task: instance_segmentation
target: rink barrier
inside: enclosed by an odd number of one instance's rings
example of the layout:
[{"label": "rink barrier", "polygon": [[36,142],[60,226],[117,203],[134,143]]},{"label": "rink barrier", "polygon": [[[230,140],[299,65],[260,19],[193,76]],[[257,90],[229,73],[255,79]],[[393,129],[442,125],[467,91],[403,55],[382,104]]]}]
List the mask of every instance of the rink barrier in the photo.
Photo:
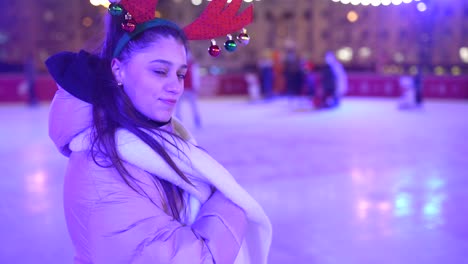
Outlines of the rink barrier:
[{"label": "rink barrier", "polygon": [[[348,91],[346,96],[387,97],[398,97],[402,94],[399,85],[399,80],[400,76],[386,76],[367,74],[349,74]],[[426,76],[423,83],[423,93],[425,98],[464,99],[468,99],[468,76]],[[247,84],[243,74],[232,74],[230,75],[220,75],[216,76],[208,75],[202,77],[202,87],[199,92],[200,96],[208,97],[213,96],[247,95]],[[27,86],[22,74],[2,74],[0,77],[0,102],[27,102],[28,98]],[[37,97],[41,101],[51,101],[57,88],[54,82],[49,75],[39,75],[36,81],[35,89]],[[320,78],[317,74],[316,82],[316,86],[320,88]],[[281,95],[281,90],[276,92]]]}]

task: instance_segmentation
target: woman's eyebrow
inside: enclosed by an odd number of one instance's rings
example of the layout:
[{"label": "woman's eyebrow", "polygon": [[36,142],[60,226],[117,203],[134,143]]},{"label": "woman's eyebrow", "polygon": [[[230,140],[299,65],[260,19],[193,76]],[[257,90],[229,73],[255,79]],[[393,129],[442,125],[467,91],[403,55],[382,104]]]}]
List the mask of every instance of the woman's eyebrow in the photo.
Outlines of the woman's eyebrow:
[{"label": "woman's eyebrow", "polygon": [[161,59],[156,59],[149,62],[152,63],[158,63],[167,64],[168,66],[172,66],[173,63],[169,61]]},{"label": "woman's eyebrow", "polygon": [[[159,63],[166,64],[168,66],[173,66],[173,63],[170,61],[161,59],[158,59],[150,61],[150,63]],[[184,64],[179,68],[184,69],[188,68],[189,67],[185,64]]]}]

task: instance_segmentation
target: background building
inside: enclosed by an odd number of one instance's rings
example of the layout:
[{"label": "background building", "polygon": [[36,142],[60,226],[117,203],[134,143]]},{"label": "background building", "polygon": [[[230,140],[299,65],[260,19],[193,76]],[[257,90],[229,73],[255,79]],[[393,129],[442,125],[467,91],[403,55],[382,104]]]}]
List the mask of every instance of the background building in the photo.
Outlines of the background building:
[{"label": "background building", "polygon": [[100,23],[101,19],[101,15],[105,10],[93,6],[87,1],[82,0],[78,1],[46,0],[32,1],[21,0],[23,1],[2,1],[3,14],[0,18],[0,61],[9,64],[21,64],[30,53],[34,54],[38,66],[43,69],[42,62],[50,55],[56,52],[64,50],[78,50],[85,45],[93,41],[96,34],[101,28]]},{"label": "background building", "polygon": [[[334,50],[349,70],[399,74],[415,72],[417,64],[425,64],[433,74],[450,74],[457,75],[468,72],[468,2],[463,0],[415,0],[406,4],[399,0],[393,0],[397,5],[390,4],[391,0],[367,0],[368,5],[355,5],[359,0],[297,0],[259,0],[252,1],[255,5],[255,23],[248,27],[248,32],[252,38],[251,43],[240,52],[230,53],[224,52],[220,58],[212,59],[205,50],[211,45],[208,41],[198,41],[191,44],[194,54],[204,66],[216,65],[221,70],[240,70],[243,66],[256,63],[259,55],[266,49],[271,49],[281,55],[286,47],[297,49],[303,58],[319,65],[323,63],[324,53],[328,50]],[[78,50],[84,46],[94,50],[100,42],[97,37],[102,29],[102,16],[106,8],[90,4],[99,4],[99,0],[86,1],[41,0],[37,1],[4,1],[4,14],[0,18],[0,62],[20,65],[28,52],[34,53],[39,67],[43,67],[41,62],[51,54],[61,50]],[[159,9],[161,17],[177,20],[180,25],[187,25],[199,15],[208,4],[208,0],[159,0]],[[386,5],[372,6],[372,1],[380,1]],[[218,39],[218,45],[222,45],[225,39]]]}]

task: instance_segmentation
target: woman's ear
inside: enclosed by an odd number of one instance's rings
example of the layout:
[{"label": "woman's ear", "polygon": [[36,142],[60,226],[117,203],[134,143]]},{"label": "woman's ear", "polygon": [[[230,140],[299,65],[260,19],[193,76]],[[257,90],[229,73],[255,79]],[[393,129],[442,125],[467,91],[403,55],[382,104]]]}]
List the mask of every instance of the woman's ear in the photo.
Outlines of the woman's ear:
[{"label": "woman's ear", "polygon": [[121,61],[116,58],[113,58],[111,62],[111,67],[115,80],[119,83],[123,83],[124,77],[123,65]]}]

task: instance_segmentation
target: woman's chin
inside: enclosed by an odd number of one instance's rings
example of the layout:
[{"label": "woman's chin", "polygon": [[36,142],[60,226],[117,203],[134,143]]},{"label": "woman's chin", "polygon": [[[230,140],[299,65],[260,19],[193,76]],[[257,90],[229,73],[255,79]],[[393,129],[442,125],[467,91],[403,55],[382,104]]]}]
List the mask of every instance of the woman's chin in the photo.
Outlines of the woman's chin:
[{"label": "woman's chin", "polygon": [[166,122],[170,121],[172,117],[172,112],[167,112],[169,113],[161,113],[157,115],[153,115],[151,119],[157,122],[165,123]]}]

